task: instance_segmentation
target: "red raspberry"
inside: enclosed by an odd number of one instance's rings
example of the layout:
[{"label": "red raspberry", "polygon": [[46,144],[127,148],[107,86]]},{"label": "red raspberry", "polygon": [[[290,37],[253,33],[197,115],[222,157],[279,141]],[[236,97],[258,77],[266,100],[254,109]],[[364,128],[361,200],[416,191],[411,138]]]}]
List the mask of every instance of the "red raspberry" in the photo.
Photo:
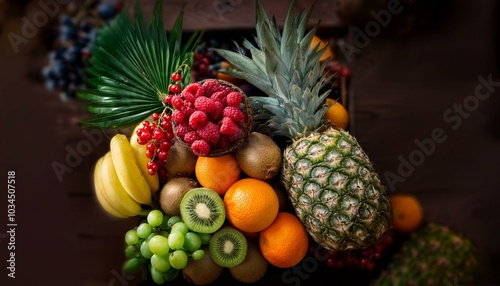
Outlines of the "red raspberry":
[{"label": "red raspberry", "polygon": [[204,127],[206,125],[208,118],[206,113],[202,111],[198,110],[192,113],[189,118],[189,125],[194,128],[196,129],[200,129]]},{"label": "red raspberry", "polygon": [[239,124],[245,123],[247,121],[247,117],[246,113],[245,113],[237,107],[231,106],[226,106],[223,111],[223,115],[224,117],[228,117],[232,119],[234,123]]},{"label": "red raspberry", "polygon": [[197,132],[200,137],[204,140],[208,142],[211,146],[215,146],[218,140],[220,135],[218,126],[212,122],[209,121],[202,129],[198,129]]},{"label": "red raspberry", "polygon": [[190,145],[196,140],[200,139],[196,131],[190,131],[185,134],[183,138],[184,142]]},{"label": "red raspberry", "polygon": [[218,101],[226,105],[226,97],[222,91],[218,91],[214,93],[209,97],[215,101]]},{"label": "red raspberry", "polygon": [[221,122],[220,132],[221,134],[230,135],[235,134],[238,130],[239,129],[237,125],[228,117],[224,117]]},{"label": "red raspberry", "polygon": [[227,135],[230,142],[232,143],[237,141],[243,138],[244,134],[244,130],[240,128],[238,128],[237,132],[233,134],[229,135]]},{"label": "red raspberry", "polygon": [[172,106],[176,109],[179,109],[183,107],[184,103],[184,101],[180,96],[176,95],[174,96],[172,96],[171,101]]},{"label": "red raspberry", "polygon": [[186,123],[180,124],[175,127],[175,132],[178,137],[183,138],[187,132],[193,131],[193,127],[192,129],[186,121]]},{"label": "red raspberry", "polygon": [[186,122],[186,119],[185,112],[179,109],[175,109],[172,113],[172,119],[173,119],[175,123],[180,124]]},{"label": "red raspberry", "polygon": [[[185,87],[181,94],[185,99],[186,97],[185,93],[188,93],[195,97],[203,96],[204,94],[204,89],[201,84],[195,82],[190,84]],[[187,95],[188,97],[190,96],[188,95]]]},{"label": "red raspberry", "polygon": [[238,92],[229,92],[226,97],[226,101],[228,106],[233,106],[238,107],[242,101],[242,94]]},{"label": "red raspberry", "polygon": [[198,110],[202,111],[206,113],[209,113],[215,109],[214,100],[204,96],[200,96],[202,97],[197,97],[194,103],[194,106],[196,110]]},{"label": "red raspberry", "polygon": [[220,89],[220,85],[217,80],[213,79],[206,79],[202,85],[206,93],[206,95],[207,97],[218,91]]},{"label": "red raspberry", "polygon": [[195,156],[207,156],[210,151],[210,145],[204,140],[196,140],[191,144],[191,148]]},{"label": "red raspberry", "polygon": [[194,103],[195,99],[195,96],[192,94],[188,92],[184,93],[182,93],[182,97],[186,100],[185,101],[192,103]]},{"label": "red raspberry", "polygon": [[190,102],[185,102],[184,106],[181,109],[184,113],[187,119],[195,110],[193,104]]},{"label": "red raspberry", "polygon": [[213,122],[217,122],[220,121],[223,116],[224,104],[219,101],[214,101],[214,106],[215,106],[213,111],[208,114]]}]

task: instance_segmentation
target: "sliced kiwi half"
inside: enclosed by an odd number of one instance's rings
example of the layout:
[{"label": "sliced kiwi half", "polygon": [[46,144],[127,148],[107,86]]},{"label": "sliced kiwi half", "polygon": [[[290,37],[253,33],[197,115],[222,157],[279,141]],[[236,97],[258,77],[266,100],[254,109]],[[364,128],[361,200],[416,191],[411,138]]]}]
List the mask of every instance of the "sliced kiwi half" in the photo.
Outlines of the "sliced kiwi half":
[{"label": "sliced kiwi half", "polygon": [[243,233],[233,227],[227,226],[217,231],[212,237],[209,244],[209,249],[213,259],[215,263],[219,264],[221,266],[230,268],[238,265],[243,262],[246,256],[248,246],[246,238]]},{"label": "sliced kiwi half", "polygon": [[180,204],[180,213],[182,219],[189,229],[195,232],[204,233],[214,233],[224,224],[226,217],[225,207],[222,199],[219,194],[212,190],[207,188],[194,188],[187,192],[183,197]]}]

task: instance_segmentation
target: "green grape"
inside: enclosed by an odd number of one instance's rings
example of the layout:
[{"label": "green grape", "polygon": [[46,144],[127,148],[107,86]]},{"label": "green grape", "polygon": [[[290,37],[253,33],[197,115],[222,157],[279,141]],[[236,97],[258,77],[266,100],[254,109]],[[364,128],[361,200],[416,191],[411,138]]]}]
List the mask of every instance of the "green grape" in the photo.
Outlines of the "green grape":
[{"label": "green grape", "polygon": [[152,227],[156,227],[161,225],[163,221],[163,213],[159,210],[156,209],[149,212],[147,216],[147,221]]},{"label": "green grape", "polygon": [[175,223],[183,221],[181,220],[183,219],[179,216],[173,216],[168,219],[168,223],[167,223],[170,228],[175,224]]},{"label": "green grape", "polygon": [[161,256],[154,254],[151,258],[151,264],[153,268],[160,272],[165,272],[171,268],[171,266],[169,262],[168,256]]},{"label": "green grape", "polygon": [[171,229],[171,225],[167,224],[169,223],[170,216],[166,215],[168,214],[163,213],[163,218],[161,226],[160,226],[162,230],[169,230]]},{"label": "green grape", "polygon": [[171,266],[176,269],[182,269],[185,267],[186,267],[188,261],[188,257],[186,253],[184,251],[180,250],[176,250],[172,252],[171,252],[169,256],[169,261]]},{"label": "green grape", "polygon": [[158,235],[154,232],[152,232],[145,240],[145,241],[149,241],[150,239],[156,235]]},{"label": "green grape", "polygon": [[139,238],[146,238],[151,234],[152,230],[151,226],[147,223],[142,223],[138,226],[137,230],[137,234]]},{"label": "green grape", "polygon": [[199,260],[203,258],[205,254],[204,250],[200,249],[196,250],[191,254],[191,255],[193,259],[194,260]]},{"label": "green grape", "polygon": [[201,240],[201,244],[204,245],[208,245],[212,237],[212,234],[210,233],[196,233],[199,237]]},{"label": "green grape", "polygon": [[140,248],[140,252],[143,258],[144,257],[146,259],[150,259],[153,255],[152,251],[150,250],[149,243],[148,241],[144,241],[141,246]]},{"label": "green grape", "polygon": [[184,235],[184,243],[183,248],[187,251],[192,252],[198,250],[201,246],[201,239],[196,233],[192,232],[189,232]]},{"label": "green grape", "polygon": [[132,258],[137,257],[137,259],[140,255],[140,253],[134,245],[129,245],[125,247],[125,256],[128,258]]},{"label": "green grape", "polygon": [[155,235],[149,242],[149,248],[153,254],[156,254],[162,256],[166,256],[169,252],[169,247],[168,240],[166,237],[159,235]]},{"label": "green grape", "polygon": [[139,239],[137,232],[135,229],[131,229],[127,231],[125,235],[125,241],[127,245],[133,245],[137,243]]},{"label": "green grape", "polygon": [[134,272],[138,270],[142,265],[142,263],[140,259],[138,258],[132,258],[127,260],[126,260],[123,265],[123,270],[127,272]]},{"label": "green grape", "polygon": [[151,276],[153,280],[156,284],[163,284],[165,281],[164,277],[165,273],[161,272],[152,267],[150,269]]},{"label": "green grape", "polygon": [[180,221],[181,222],[177,222],[172,226],[171,231],[172,233],[174,230],[178,230],[180,231],[185,235],[189,230],[187,226],[184,222]]},{"label": "green grape", "polygon": [[181,231],[177,230],[172,230],[168,237],[168,243],[170,248],[176,250],[176,249],[180,249],[184,244],[184,235]]},{"label": "green grape", "polygon": [[165,282],[166,281],[171,281],[175,279],[177,277],[180,272],[180,270],[174,268],[170,268],[164,275]]}]

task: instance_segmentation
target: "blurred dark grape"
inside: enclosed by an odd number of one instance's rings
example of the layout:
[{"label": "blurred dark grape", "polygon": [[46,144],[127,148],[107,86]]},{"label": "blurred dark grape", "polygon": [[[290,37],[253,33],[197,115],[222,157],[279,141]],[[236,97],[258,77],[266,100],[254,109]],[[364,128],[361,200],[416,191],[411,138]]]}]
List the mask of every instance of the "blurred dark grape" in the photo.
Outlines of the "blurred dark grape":
[{"label": "blurred dark grape", "polygon": [[85,72],[93,46],[100,29],[111,22],[121,10],[122,5],[121,1],[117,0],[98,1],[96,0],[87,0],[83,1],[73,1],[65,7],[65,9],[60,16],[57,32],[57,36],[48,55],[48,64],[43,68],[42,72],[46,85],[47,89],[59,92],[61,99],[66,100],[75,99],[77,89],[84,88],[85,78]]}]

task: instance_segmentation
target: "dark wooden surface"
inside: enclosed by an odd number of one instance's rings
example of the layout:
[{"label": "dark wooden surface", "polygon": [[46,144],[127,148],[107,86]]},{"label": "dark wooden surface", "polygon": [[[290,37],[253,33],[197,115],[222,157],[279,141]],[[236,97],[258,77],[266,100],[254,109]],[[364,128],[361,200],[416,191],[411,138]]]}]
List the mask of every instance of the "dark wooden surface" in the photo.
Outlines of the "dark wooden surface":
[{"label": "dark wooden surface", "polygon": [[[497,1],[437,1],[446,5],[433,22],[421,21],[421,10],[409,10],[402,19],[394,18],[388,27],[350,58],[352,97],[350,103],[353,132],[369,155],[385,183],[388,171],[397,175],[400,162],[418,148],[415,141],[432,138],[433,129],[441,128],[448,140],[435,144],[435,149],[413,172],[388,191],[413,193],[421,200],[427,219],[448,225],[469,236],[480,248],[482,269],[477,285],[500,285],[500,254],[498,205],[500,201],[499,163],[500,158],[499,93],[496,89],[487,100],[482,100],[456,130],[452,129],[454,121],[443,119],[443,114],[455,104],[460,104],[474,96],[479,76],[498,81],[498,15]],[[99,207],[92,193],[91,174],[93,163],[108,150],[108,138],[104,136],[100,143],[59,181],[51,166],[55,161],[64,164],[70,148],[76,148],[85,138],[81,129],[75,125],[75,120],[85,115],[77,103],[60,101],[57,94],[45,89],[39,71],[46,63],[46,31],[42,30],[15,54],[6,36],[10,32],[19,33],[22,23],[20,19],[37,11],[37,5],[27,6],[26,11],[13,4],[6,15],[0,17],[2,40],[0,44],[0,166],[2,198],[0,202],[1,217],[0,234],[5,234],[6,214],[5,182],[7,170],[15,170],[17,179],[16,216],[18,225],[16,236],[16,279],[6,279],[5,259],[7,251],[5,236],[0,236],[0,285],[136,285],[141,277],[122,277],[120,268],[123,261],[123,235],[136,221],[110,218]],[[317,277],[304,280],[302,285],[310,285],[315,279],[314,285],[354,285],[337,273],[318,270]],[[262,284],[284,284],[279,273],[273,272]],[[356,34],[354,28],[365,29],[365,23],[352,23],[350,42]],[[131,282],[120,278],[134,278]]]}]

